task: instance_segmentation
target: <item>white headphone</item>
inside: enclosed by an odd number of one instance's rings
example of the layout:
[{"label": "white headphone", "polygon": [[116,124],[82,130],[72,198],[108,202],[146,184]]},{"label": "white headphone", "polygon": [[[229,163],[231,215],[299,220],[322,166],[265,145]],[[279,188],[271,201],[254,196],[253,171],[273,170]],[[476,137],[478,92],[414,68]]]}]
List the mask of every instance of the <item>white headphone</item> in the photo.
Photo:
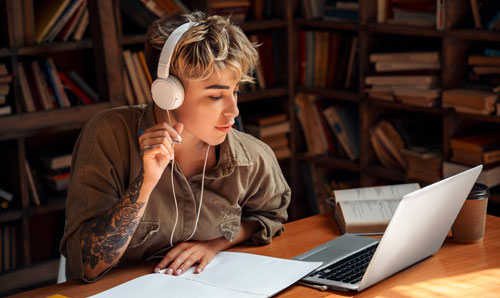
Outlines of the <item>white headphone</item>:
[{"label": "white headphone", "polygon": [[179,79],[172,75],[169,75],[170,62],[175,48],[180,39],[187,30],[197,24],[193,22],[187,22],[175,29],[168,37],[161,51],[157,72],[157,77],[152,84],[151,89],[152,97],[154,101],[161,109],[168,110],[176,109],[183,104],[184,96],[184,89]]}]

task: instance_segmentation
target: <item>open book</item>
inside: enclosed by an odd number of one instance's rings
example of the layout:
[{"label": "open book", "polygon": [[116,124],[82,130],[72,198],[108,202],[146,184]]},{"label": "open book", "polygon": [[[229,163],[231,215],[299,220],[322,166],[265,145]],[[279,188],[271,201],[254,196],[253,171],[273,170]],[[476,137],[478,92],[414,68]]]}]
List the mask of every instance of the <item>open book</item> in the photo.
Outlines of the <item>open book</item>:
[{"label": "open book", "polygon": [[343,190],[337,190],[333,192],[334,197],[333,202],[335,206],[334,214],[340,227],[344,233],[361,234],[383,234],[395,211],[399,203],[403,196],[420,188],[418,183],[406,184],[384,186],[360,188]]},{"label": "open book", "polygon": [[108,297],[112,298],[143,297],[184,297],[245,298],[270,297],[291,285],[321,265],[321,262],[308,262],[276,258],[245,253],[225,252],[219,252],[202,273],[194,274],[194,266],[180,276],[162,274],[166,270],[162,270],[158,273],[153,273],[142,276],[90,297],[95,298]]}]

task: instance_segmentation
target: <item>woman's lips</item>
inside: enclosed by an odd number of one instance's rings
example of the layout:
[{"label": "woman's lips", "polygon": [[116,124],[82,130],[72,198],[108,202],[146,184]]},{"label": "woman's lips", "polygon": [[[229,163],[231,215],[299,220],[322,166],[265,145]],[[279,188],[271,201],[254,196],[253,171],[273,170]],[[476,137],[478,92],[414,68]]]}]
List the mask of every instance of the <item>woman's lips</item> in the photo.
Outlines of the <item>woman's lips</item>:
[{"label": "woman's lips", "polygon": [[226,126],[220,126],[215,128],[217,129],[226,133],[227,133],[231,130],[232,126],[233,125],[230,125]]}]

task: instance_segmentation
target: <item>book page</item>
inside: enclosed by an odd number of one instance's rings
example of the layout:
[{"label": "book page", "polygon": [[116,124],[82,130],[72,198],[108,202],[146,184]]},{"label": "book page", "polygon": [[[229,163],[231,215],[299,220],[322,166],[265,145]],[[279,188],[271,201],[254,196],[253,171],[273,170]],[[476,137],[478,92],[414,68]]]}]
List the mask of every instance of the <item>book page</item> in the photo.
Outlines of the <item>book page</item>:
[{"label": "book page", "polygon": [[202,273],[194,274],[194,266],[180,276],[162,274],[165,270],[155,273],[145,275],[90,297],[96,298],[109,297],[113,298],[142,297],[193,297],[236,298],[269,297],[288,287],[321,265],[321,262],[308,262],[276,258],[245,253],[227,252],[219,252]]},{"label": "book page", "polygon": [[409,184],[404,184],[383,186],[371,187],[360,188],[341,190],[336,190],[332,193],[334,193],[335,200],[337,203],[343,201],[352,201],[375,200],[400,200],[403,196],[416,190],[420,189],[419,183],[411,183]]},{"label": "book page", "polygon": [[352,225],[357,225],[361,224],[370,225],[388,223],[392,217],[396,209],[399,204],[400,200],[391,199],[389,200],[376,200],[354,201],[343,201],[339,203],[344,217],[347,224]]}]

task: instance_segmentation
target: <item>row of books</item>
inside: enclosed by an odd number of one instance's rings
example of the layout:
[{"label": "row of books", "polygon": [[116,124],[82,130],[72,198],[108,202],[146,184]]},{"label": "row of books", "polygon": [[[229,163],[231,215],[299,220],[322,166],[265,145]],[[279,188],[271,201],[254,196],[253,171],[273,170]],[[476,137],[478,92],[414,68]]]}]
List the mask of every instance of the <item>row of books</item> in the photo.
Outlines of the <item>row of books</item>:
[{"label": "row of books", "polygon": [[26,159],[25,166],[25,170],[27,177],[31,201],[36,206],[40,206],[42,203],[42,194],[61,192],[66,191],[69,185],[72,154],[65,152],[52,152],[40,155],[40,156],[30,164]]},{"label": "row of books", "polygon": [[12,112],[11,106],[8,104],[7,99],[8,96],[11,88],[10,85],[12,81],[12,75],[7,68],[6,64],[2,63],[1,65],[0,63],[0,115],[4,115],[11,114]]},{"label": "row of books", "polygon": [[[231,16],[231,19],[236,22],[244,22],[247,18],[247,14],[248,14],[252,4],[250,0],[230,0],[232,1],[224,0],[209,0],[208,3],[211,12],[215,15],[226,16],[226,17]],[[261,1],[255,1],[255,5],[261,6],[260,10],[264,4],[264,1],[260,0]],[[253,7],[254,11],[259,8]],[[260,15],[262,13],[256,12]]]},{"label": "row of books", "polygon": [[22,105],[21,110],[24,112],[30,112],[60,108],[65,108],[73,106],[93,104],[99,101],[98,95],[90,85],[84,81],[80,75],[75,71],[63,72],[58,70],[52,58],[48,58],[43,60],[34,60],[30,62],[20,63],[16,64],[21,92]]},{"label": "row of books", "polygon": [[470,4],[472,12],[474,23],[475,28],[482,29],[500,31],[500,2],[493,0],[470,0]]},{"label": "row of books", "polygon": [[14,196],[12,193],[4,189],[0,188],[0,210],[8,210],[12,206],[11,202],[12,203]]},{"label": "row of books", "polygon": [[[36,160],[33,160],[33,168],[27,160],[25,160],[24,171],[27,177],[30,198],[34,206],[40,206],[42,203],[41,198],[41,194],[45,193],[62,192],[67,190],[69,183],[72,154],[70,153],[56,153],[53,152],[40,155]],[[0,188],[0,210],[10,210],[16,207],[14,194],[6,190]]]},{"label": "row of books", "polygon": [[268,33],[250,34],[248,37],[251,42],[258,45],[257,50],[258,51],[260,60],[256,67],[255,73],[256,83],[253,88],[263,89],[275,87],[277,85],[282,84],[285,78],[282,70],[285,69],[284,60],[280,51],[284,44],[282,35],[277,32]]},{"label": "row of books", "polygon": [[321,103],[314,94],[297,93],[295,100],[295,104],[297,116],[302,128],[307,148],[307,155],[318,155],[329,154],[333,156],[338,156],[345,157],[351,160],[355,160],[359,158],[358,118],[357,110],[349,106],[333,105],[324,108]]},{"label": "row of books", "polygon": [[152,84],[152,78],[147,66],[143,51],[132,52],[129,50],[123,50],[123,59],[125,64],[124,79],[126,101],[129,105],[142,104],[149,104],[153,102],[150,89]]},{"label": "row of books", "polygon": [[424,27],[434,27],[439,30],[443,30],[444,28],[445,13],[444,12],[445,0],[377,0],[377,22],[382,23],[413,26]]},{"label": "row of books", "polygon": [[341,21],[342,20],[357,21],[359,16],[359,5],[358,0],[301,0],[301,11],[303,16],[310,19],[320,19]]},{"label": "row of books", "polygon": [[0,227],[0,272],[4,272],[18,268],[17,267],[17,252],[18,254],[17,245],[17,227],[13,225],[2,224]]},{"label": "row of books", "polygon": [[496,133],[488,133],[486,134],[470,135],[452,138],[450,144],[452,151],[451,161],[452,161],[472,166],[480,164],[488,165],[500,163],[500,134]]},{"label": "row of books", "polygon": [[358,55],[357,37],[334,32],[322,31],[300,31],[298,34],[298,55],[299,61],[298,84],[303,86],[314,87],[342,89],[348,90],[355,89],[357,71]]},{"label": "row of books", "polygon": [[[500,136],[496,133],[487,133],[455,137],[451,139],[450,144],[452,151],[450,161],[444,161],[441,146],[435,142],[431,136],[426,140],[427,144],[414,144],[409,138],[420,138],[407,130],[410,120],[405,127],[397,120],[381,120],[370,129],[370,138],[373,149],[380,163],[385,167],[404,170],[408,178],[412,178],[422,181],[437,181],[443,177],[447,177],[457,172],[449,169],[466,169],[481,164],[485,166],[483,177],[489,187],[493,187],[500,184],[500,175],[494,175],[500,173]],[[429,131],[424,134],[429,135]]]},{"label": "row of books", "polygon": [[370,54],[369,59],[374,66],[375,74],[365,77],[365,83],[368,87],[363,91],[370,97],[376,99],[390,101],[398,101],[406,104],[427,107],[436,106],[441,95],[441,90],[439,86],[439,71],[441,70],[440,57],[439,52],[395,52],[393,53],[376,53]]},{"label": "row of books", "polygon": [[468,56],[468,69],[467,78],[462,83],[463,88],[445,91],[443,94],[443,106],[454,108],[460,112],[484,115],[489,115],[495,113],[500,116],[499,104],[498,100],[500,92],[500,50],[486,48],[483,55],[473,54]]},{"label": "row of books", "polygon": [[66,41],[70,39],[77,41],[81,40],[89,24],[89,12],[87,6],[87,0],[56,0],[54,1],[35,1],[36,4],[34,8],[35,16],[35,38],[37,43],[53,42],[54,40]]},{"label": "row of books", "polygon": [[288,136],[290,132],[290,122],[288,119],[286,114],[282,113],[278,113],[276,114],[254,115],[246,116],[243,125],[242,117],[238,117],[238,129],[254,136],[270,146],[278,160],[289,158],[291,155],[289,138]]},{"label": "row of books", "polygon": [[426,181],[434,181],[440,179],[441,175],[442,154],[442,150],[436,130],[432,128],[432,123],[429,123],[427,129],[414,120],[399,118],[388,120],[382,120],[378,122],[370,128],[370,140],[374,152],[380,163],[387,168],[399,169],[405,171],[408,177]]},{"label": "row of books", "polygon": [[121,12],[138,26],[144,30],[155,20],[174,13],[189,13],[190,9],[180,0],[120,0]]}]

